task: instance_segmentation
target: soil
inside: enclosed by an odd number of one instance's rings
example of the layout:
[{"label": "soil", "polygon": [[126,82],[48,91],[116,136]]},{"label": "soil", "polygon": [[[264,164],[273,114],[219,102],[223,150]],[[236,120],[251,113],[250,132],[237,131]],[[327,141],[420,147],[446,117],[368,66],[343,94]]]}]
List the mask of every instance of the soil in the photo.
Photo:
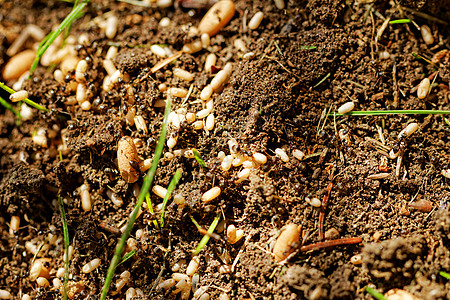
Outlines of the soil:
[{"label": "soil", "polygon": [[[172,278],[172,266],[183,260],[189,262],[193,251],[203,236],[191,221],[191,216],[206,230],[216,216],[244,231],[244,237],[234,245],[227,242],[226,231],[218,230],[219,239],[211,239],[200,253],[199,286],[206,287],[212,300],[225,292],[230,299],[372,299],[363,287],[370,286],[383,293],[394,288],[404,289],[420,299],[450,299],[450,282],[438,273],[450,271],[450,181],[440,173],[450,167],[450,127],[441,115],[323,116],[352,100],[357,110],[416,109],[450,110],[449,75],[450,55],[443,55],[437,63],[429,60],[440,50],[450,49],[448,1],[333,1],[329,0],[285,1],[285,9],[280,10],[269,0],[237,0],[235,16],[211,41],[210,47],[193,54],[184,53],[180,58],[153,74],[148,70],[162,59],[150,53],[150,45],[159,44],[167,47],[174,53],[199,36],[189,34],[189,27],[197,25],[213,1],[176,1],[170,8],[143,7],[123,2],[94,0],[87,4],[84,15],[71,26],[70,33],[77,40],[82,33],[87,34],[89,43],[72,46],[77,57],[88,61],[87,82],[92,108],[88,111],[66,103],[76,93],[54,79],[53,72],[60,65],[40,66],[22,85],[31,99],[51,110],[44,112],[33,109],[34,118],[18,124],[10,111],[0,105],[0,289],[9,291],[15,300],[25,293],[36,299],[58,299],[62,293],[52,285],[58,268],[64,267],[62,222],[57,194],[64,198],[70,242],[74,249],[70,265],[70,285],[74,292],[72,299],[98,299],[120,235],[117,230],[125,224],[134,207],[143,176],[133,185],[124,181],[116,165],[118,140],[123,136],[139,139],[138,152],[143,159],[152,157],[161,131],[164,109],[154,104],[168,96],[159,89],[160,84],[192,90],[189,99],[174,97],[172,111],[183,107],[194,113],[201,109],[200,92],[214,75],[203,70],[207,54],[216,53],[218,60],[213,71],[217,72],[229,61],[233,66],[232,75],[220,91],[213,94],[215,123],[213,131],[195,130],[185,121],[179,130],[169,129],[169,134],[178,133],[177,149],[197,148],[207,165],[204,169],[192,158],[174,155],[166,145],[153,183],[167,188],[176,170],[182,169],[182,177],[173,193],[185,196],[187,206],[181,207],[169,200],[163,229],[155,229],[152,220],[160,218],[160,211],[153,217],[145,206],[130,235],[134,238],[138,229],[145,233],[131,247],[136,253],[117,268],[116,275],[129,270],[132,278],[120,292],[115,289],[116,276],[110,291],[109,299],[125,299],[125,291],[131,287],[142,290],[143,295],[132,299],[180,299],[179,294],[154,287],[164,279]],[[72,4],[62,1],[4,1],[0,8],[0,68],[10,59],[5,52],[27,24],[35,24],[47,34],[71,12]],[[361,238],[363,242],[302,252],[297,244],[290,245],[296,251],[287,261],[276,263],[270,249],[285,224],[294,223],[302,226],[301,245],[319,242],[319,212],[325,212],[324,227],[327,238]],[[227,173],[220,169],[219,151],[231,154],[227,142],[235,138],[242,154],[264,153],[268,159],[267,163],[252,170],[248,179],[239,183],[237,175],[243,167],[232,167]],[[51,278],[49,287],[39,287],[27,277],[34,257],[26,245],[44,245],[35,256],[46,259]],[[102,88],[105,73],[103,60],[111,44],[120,48],[112,63],[129,78],[120,81],[107,93]],[[399,132],[411,122],[417,122],[420,128],[403,142],[403,160],[397,175],[397,159],[390,159],[388,153],[397,146]],[[114,14],[120,20],[115,38],[108,39],[100,23],[107,14]],[[148,132],[129,125],[124,117],[133,106],[146,123]],[[416,89],[421,80],[436,73],[426,99],[418,99]],[[88,185],[92,203],[91,211],[82,210],[79,186]],[[264,11],[264,18],[257,30],[248,30],[243,24],[258,11]],[[318,210],[306,201],[312,198],[324,199],[330,182],[332,186],[327,207]],[[201,201],[202,194],[214,186],[222,188],[220,196],[208,204]],[[427,46],[416,26],[430,26],[435,42]],[[172,75],[175,67],[194,73],[195,79],[189,83]],[[40,128],[46,129],[48,148],[37,145],[32,138]],[[84,274],[81,267],[94,258],[101,258],[101,264],[94,272]],[[391,24],[377,37],[386,18],[414,20],[406,24]],[[108,188],[124,201],[122,206],[116,206],[106,194]],[[9,233],[11,216],[20,216],[20,229]],[[287,163],[274,153],[276,148],[283,148],[289,156]],[[219,273],[219,266],[235,262],[231,273]],[[307,154],[302,161],[292,156],[294,148]],[[170,17],[171,23],[167,28],[158,25],[162,17]],[[134,104],[130,104],[127,86],[134,88]],[[351,264],[351,257],[361,254],[362,264]],[[390,173],[385,179],[371,179],[368,175]],[[66,137],[67,149],[59,152],[62,136]],[[32,48],[34,43],[30,37],[21,49]],[[153,205],[160,204],[163,200],[151,193]],[[239,38],[248,49],[233,47]],[[421,209],[417,203],[432,205],[431,209]],[[247,52],[254,52],[254,58],[243,58]],[[1,97],[9,99],[8,93],[1,91]],[[74,81],[73,70],[67,80]],[[178,272],[186,272],[186,264]]]}]

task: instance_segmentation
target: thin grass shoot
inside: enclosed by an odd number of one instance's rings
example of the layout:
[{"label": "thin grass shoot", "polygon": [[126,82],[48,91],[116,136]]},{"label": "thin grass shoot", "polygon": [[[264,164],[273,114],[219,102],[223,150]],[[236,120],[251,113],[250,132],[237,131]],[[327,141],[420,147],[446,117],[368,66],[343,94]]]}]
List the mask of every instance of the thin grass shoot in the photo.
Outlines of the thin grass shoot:
[{"label": "thin grass shoot", "polygon": [[123,251],[127,241],[143,203],[153,183],[158,165],[164,146],[167,133],[168,116],[171,109],[171,99],[169,98],[166,103],[163,123],[159,139],[155,151],[152,165],[146,175],[134,209],[133,209],[126,227],[116,247],[115,252],[108,269],[106,279],[102,289],[101,300],[106,300],[117,266],[121,260]]},{"label": "thin grass shoot", "polygon": [[432,115],[432,114],[445,115],[450,114],[450,110],[384,110],[386,111],[381,110],[379,111],[352,111],[348,113],[344,114],[340,114],[336,113],[336,116],[367,116],[388,115],[401,115],[416,114],[421,115],[419,114]]},{"label": "thin grass shoot", "polygon": [[56,30],[49,33],[40,44],[37,51],[36,57],[30,70],[30,77],[36,68],[41,58],[46,51],[50,46],[63,31],[67,28],[71,26],[74,21],[82,15],[82,11],[90,0],[85,0],[78,5],[74,5],[74,6],[71,12],[62,22]]},{"label": "thin grass shoot", "polygon": [[367,293],[368,293],[376,299],[379,300],[388,300],[385,296],[374,289],[371,288],[367,286],[366,285],[365,289]]},{"label": "thin grass shoot", "polygon": [[[24,102],[30,106],[42,111],[48,112],[48,109],[36,103],[28,98],[26,98],[22,101]],[[4,84],[5,83],[0,82],[0,88],[10,93],[11,94],[15,93],[16,91]]]},{"label": "thin grass shoot", "polygon": [[64,269],[63,290],[63,300],[67,300],[68,296],[68,292],[67,294],[68,289],[69,269],[69,245],[70,243],[68,229],[66,216],[62,197],[58,194],[58,199],[60,210],[63,228],[64,246]]},{"label": "thin grass shoot", "polygon": [[131,251],[125,254],[122,258],[118,265],[122,264],[123,263],[135,255],[136,251],[137,250],[131,250]]},{"label": "thin grass shoot", "polygon": [[411,23],[411,19],[396,19],[398,20],[393,20],[388,23],[390,24],[402,24]]},{"label": "thin grass shoot", "polygon": [[450,280],[450,274],[443,271],[440,271],[439,274],[441,276],[449,280]]},{"label": "thin grass shoot", "polygon": [[182,175],[182,172],[179,168],[175,173],[167,189],[167,192],[163,200],[163,203],[161,211],[160,227],[163,228],[164,226],[164,217],[165,209],[167,205],[169,199],[172,193],[179,181]]},{"label": "thin grass shoot", "polygon": [[[154,212],[151,200],[150,193],[146,193],[148,194],[144,197],[146,197],[146,201],[149,211],[152,215],[153,217],[154,213]],[[153,224],[155,225],[155,228],[159,229],[159,226],[157,220],[153,220]]]},{"label": "thin grass shoot", "polygon": [[[215,218],[211,224],[207,232],[210,234],[210,235],[205,235],[203,237],[200,241],[193,253],[193,257],[194,256],[200,253],[201,250],[205,247],[209,240],[211,235],[214,231],[218,224],[220,219],[220,212]],[[197,228],[201,228],[200,226],[191,215],[190,217],[191,219],[194,224]]]},{"label": "thin grass shoot", "polygon": [[192,150],[195,158],[201,167],[205,168],[206,166],[206,164],[202,158],[200,153],[196,150],[198,149],[193,148]]}]

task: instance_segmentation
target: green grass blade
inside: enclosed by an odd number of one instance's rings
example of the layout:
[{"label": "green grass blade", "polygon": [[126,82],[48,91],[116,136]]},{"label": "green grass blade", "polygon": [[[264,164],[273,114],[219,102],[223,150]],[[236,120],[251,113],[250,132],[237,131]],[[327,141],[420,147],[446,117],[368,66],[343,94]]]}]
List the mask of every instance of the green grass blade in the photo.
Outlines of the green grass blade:
[{"label": "green grass blade", "polygon": [[384,295],[378,292],[374,289],[371,288],[367,286],[365,288],[366,292],[367,292],[371,295],[376,299],[379,300],[388,300]]},{"label": "green grass blade", "polygon": [[[30,106],[40,110],[42,111],[49,112],[47,111],[49,110],[42,106],[27,98],[22,101],[24,102]],[[0,87],[11,94],[15,93],[16,91],[4,84],[5,83],[0,82]]]},{"label": "green grass blade", "polygon": [[[193,256],[197,255],[204,247],[208,242],[211,236],[205,235],[203,237],[196,248],[193,254]],[[208,233],[212,234],[214,231],[219,222],[220,218],[220,212],[215,218],[211,224],[208,230]],[[191,215],[191,219],[196,226],[198,228],[199,228],[199,224],[194,220],[192,216]]]},{"label": "green grass blade", "polygon": [[16,117],[20,119],[21,117],[20,113],[13,107],[4,99],[1,96],[0,98],[0,104],[4,106],[4,107],[12,112]]},{"label": "green grass blade", "polygon": [[130,216],[130,218],[124,231],[116,247],[115,253],[108,268],[107,275],[101,294],[101,300],[105,300],[107,296],[109,289],[113,279],[116,268],[121,259],[121,255],[126,245],[126,241],[130,234],[139,211],[152,184],[155,176],[159,160],[161,156],[164,147],[167,130],[167,121],[171,106],[171,99],[169,98],[166,103],[163,125],[162,125],[160,137],[156,147],[152,164],[147,174],[144,178],[143,186],[137,200],[136,206]]},{"label": "green grass blade", "polygon": [[164,216],[165,208],[172,193],[179,181],[181,177],[182,173],[182,171],[178,169],[175,173],[168,187],[167,192],[163,200],[163,203],[161,213],[160,227],[163,228],[164,226]]},{"label": "green grass blade", "polygon": [[302,45],[304,46],[300,46],[299,49],[302,50],[312,50],[317,48],[317,46],[312,46]]},{"label": "green grass blade", "polygon": [[200,153],[194,148],[192,150],[195,158],[201,167],[205,168],[206,166],[206,164],[202,158]]},{"label": "green grass blade", "polygon": [[441,276],[449,280],[450,280],[450,274],[442,271],[440,271],[439,274]]},{"label": "green grass blade", "polygon": [[329,73],[323,77],[317,84],[312,87],[315,88],[322,84],[323,82],[331,76],[331,73]]},{"label": "green grass blade", "polygon": [[122,257],[122,259],[118,265],[122,264],[123,263],[129,259],[133,256],[135,255],[136,251],[137,250],[133,250],[129,252]]},{"label": "green grass blade", "polygon": [[450,120],[449,119],[444,117],[444,120],[446,124],[450,126]]},{"label": "green grass blade", "polygon": [[390,24],[400,24],[411,23],[411,20],[409,19],[400,19],[396,20],[393,20],[388,23]]},{"label": "green grass blade", "polygon": [[[150,193],[147,193],[146,196],[146,202],[149,210],[152,215],[154,215],[154,212],[150,196]],[[155,228],[159,229],[159,226],[157,220],[153,220],[153,224],[155,225]]]},{"label": "green grass blade", "polygon": [[84,0],[83,2],[73,8],[70,14],[65,18],[56,31],[52,31],[49,35],[45,37],[45,43],[39,46],[37,52],[36,57],[30,70],[30,77],[36,68],[42,56],[59,35],[79,17],[80,17],[80,13],[84,8],[90,0]]},{"label": "green grass blade", "polygon": [[68,250],[70,242],[69,239],[68,229],[66,217],[63,200],[60,195],[58,195],[58,199],[59,203],[61,216],[62,220],[63,229],[64,243],[64,265],[63,296],[63,300],[67,300],[68,296],[67,293],[67,289],[69,274],[69,250]]},{"label": "green grass blade", "polygon": [[[385,111],[381,110],[379,111],[352,111],[348,113],[344,114],[340,114],[336,113],[336,116],[365,116],[386,115],[407,114],[424,114],[428,115],[433,114],[440,114],[444,115],[446,114],[450,114],[450,110],[387,110]],[[333,112],[329,114],[334,114],[334,112]]]}]

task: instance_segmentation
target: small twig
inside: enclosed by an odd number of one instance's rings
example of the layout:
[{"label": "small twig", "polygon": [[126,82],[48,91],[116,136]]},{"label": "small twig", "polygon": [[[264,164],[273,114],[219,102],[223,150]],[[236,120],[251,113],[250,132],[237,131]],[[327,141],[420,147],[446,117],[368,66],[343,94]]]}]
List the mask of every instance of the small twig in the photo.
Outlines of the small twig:
[{"label": "small twig", "polygon": [[331,195],[331,191],[333,186],[333,182],[330,182],[327,187],[326,193],[323,198],[322,203],[321,209],[319,215],[319,239],[322,240],[324,239],[324,223],[326,207],[327,207],[330,195]]},{"label": "small twig", "polygon": [[352,238],[345,238],[320,242],[300,247],[300,252],[313,251],[337,246],[342,245],[346,245],[357,244],[362,242],[362,238],[356,237]]}]

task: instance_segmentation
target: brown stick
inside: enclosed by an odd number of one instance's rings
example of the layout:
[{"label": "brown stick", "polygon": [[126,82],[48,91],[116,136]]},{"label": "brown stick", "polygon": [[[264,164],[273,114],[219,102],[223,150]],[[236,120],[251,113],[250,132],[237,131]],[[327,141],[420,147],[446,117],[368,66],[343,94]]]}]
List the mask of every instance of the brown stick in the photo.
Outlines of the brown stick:
[{"label": "brown stick", "polygon": [[322,202],[321,210],[319,214],[319,239],[322,240],[324,239],[324,221],[326,208],[328,204],[329,198],[331,194],[331,191],[333,186],[333,182],[330,182],[328,185],[326,194],[325,194],[323,199]]},{"label": "brown stick", "polygon": [[325,248],[333,247],[341,245],[347,245],[361,243],[362,239],[358,237],[353,237],[355,238],[345,238],[320,242],[300,247],[300,251],[303,252],[314,250],[319,250]]}]

